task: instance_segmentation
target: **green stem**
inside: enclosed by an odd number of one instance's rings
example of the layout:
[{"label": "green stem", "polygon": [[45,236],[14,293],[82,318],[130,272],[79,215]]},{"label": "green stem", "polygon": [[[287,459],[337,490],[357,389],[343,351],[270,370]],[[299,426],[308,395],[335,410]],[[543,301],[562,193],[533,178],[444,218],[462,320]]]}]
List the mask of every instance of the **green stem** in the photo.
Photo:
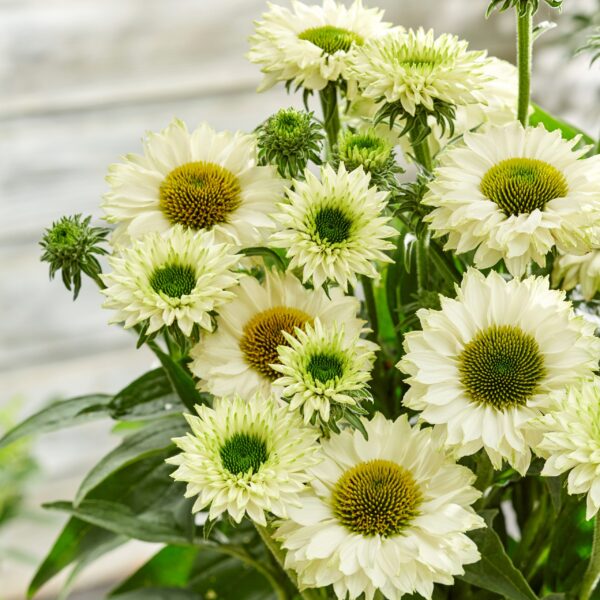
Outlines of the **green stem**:
[{"label": "green stem", "polygon": [[285,566],[285,555],[279,544],[273,539],[267,527],[264,527],[254,522],[255,527],[263,542],[275,559],[282,570],[286,573],[290,580],[299,592],[302,599],[309,600],[321,600],[322,596],[317,590],[313,590],[308,588],[304,590],[300,590],[297,578],[294,572],[286,569]]},{"label": "green stem", "polygon": [[594,530],[592,550],[587,570],[585,572],[581,588],[579,594],[579,600],[589,600],[600,578],[600,519],[597,514],[594,520]]},{"label": "green stem", "polygon": [[531,71],[532,65],[533,25],[532,12],[530,8],[525,14],[521,16],[517,13],[517,53],[518,75],[518,105],[517,118],[525,128],[528,124],[530,100]]},{"label": "green stem", "polygon": [[431,172],[433,171],[433,164],[430,150],[428,141],[428,137],[424,139],[418,143],[415,143],[413,135],[411,133],[410,139],[414,155],[417,161],[426,171]]},{"label": "green stem", "polygon": [[327,86],[319,92],[323,116],[323,124],[326,132],[328,143],[328,150],[327,152],[328,158],[332,158],[333,150],[337,143],[340,126],[340,122],[337,91],[337,85],[333,82],[329,82]]},{"label": "green stem", "polygon": [[379,335],[379,323],[375,298],[372,279],[364,275],[360,277],[365,297],[365,301],[369,317],[372,332],[369,337],[374,341],[377,342]]}]

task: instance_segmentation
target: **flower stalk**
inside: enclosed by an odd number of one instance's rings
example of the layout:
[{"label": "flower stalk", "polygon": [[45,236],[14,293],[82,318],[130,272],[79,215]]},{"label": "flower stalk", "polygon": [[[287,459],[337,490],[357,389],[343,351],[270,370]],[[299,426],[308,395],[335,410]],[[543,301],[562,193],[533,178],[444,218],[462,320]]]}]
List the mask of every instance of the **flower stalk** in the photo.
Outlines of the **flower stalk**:
[{"label": "flower stalk", "polygon": [[594,519],[594,529],[592,551],[587,569],[584,575],[582,584],[579,595],[579,600],[589,600],[591,597],[600,579],[600,518],[596,515]]},{"label": "flower stalk", "polygon": [[323,125],[326,132],[328,143],[328,148],[327,153],[328,159],[332,157],[334,148],[337,144],[340,127],[340,122],[338,102],[337,85],[333,82],[329,82],[326,87],[319,92],[323,116]]},{"label": "flower stalk", "polygon": [[533,30],[533,21],[531,7],[521,14],[517,10],[517,53],[518,75],[518,95],[517,118],[525,128],[528,125],[529,113],[532,60]]}]

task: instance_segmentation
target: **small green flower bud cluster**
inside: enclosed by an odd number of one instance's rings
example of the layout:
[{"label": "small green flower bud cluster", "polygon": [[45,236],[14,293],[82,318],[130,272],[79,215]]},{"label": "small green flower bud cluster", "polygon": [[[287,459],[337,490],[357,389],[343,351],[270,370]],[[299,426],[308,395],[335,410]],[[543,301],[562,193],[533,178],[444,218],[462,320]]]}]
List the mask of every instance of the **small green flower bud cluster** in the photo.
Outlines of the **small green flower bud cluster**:
[{"label": "small green flower bud cluster", "polygon": [[91,216],[82,219],[81,213],[70,217],[63,217],[46,230],[40,244],[44,250],[41,260],[50,264],[50,277],[52,280],[57,271],[61,271],[63,283],[70,292],[73,288],[74,300],[78,296],[81,286],[81,271],[97,282],[102,271],[100,264],[95,255],[102,255],[108,252],[99,245],[105,241],[110,229],[98,227],[90,227]]},{"label": "small green flower bud cluster", "polygon": [[259,161],[261,165],[270,164],[276,165],[281,176],[292,178],[301,176],[309,161],[321,165],[321,157],[323,134],[320,124],[314,119],[313,114],[289,108],[281,110],[267,119],[257,132]]},{"label": "small green flower bud cluster", "polygon": [[361,166],[365,172],[370,174],[372,184],[382,189],[388,190],[397,188],[396,174],[403,171],[396,162],[393,147],[389,142],[371,130],[364,133],[353,133],[349,129],[340,134],[335,158],[338,163],[343,162],[349,172]]},{"label": "small green flower bud cluster", "polygon": [[[486,12],[486,17],[496,10],[502,12],[514,7],[520,16],[524,16],[529,12],[534,15],[538,10],[540,0],[492,0],[490,3]],[[561,8],[562,6],[563,0],[542,0],[548,5],[553,8]]]}]

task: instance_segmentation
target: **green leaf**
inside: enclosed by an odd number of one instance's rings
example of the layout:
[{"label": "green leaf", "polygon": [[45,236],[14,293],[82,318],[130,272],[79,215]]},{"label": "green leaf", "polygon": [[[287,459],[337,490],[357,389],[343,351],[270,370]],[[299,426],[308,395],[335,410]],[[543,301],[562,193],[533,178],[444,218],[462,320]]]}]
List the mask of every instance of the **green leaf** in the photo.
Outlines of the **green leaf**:
[{"label": "green leaf", "polygon": [[[85,500],[100,500],[111,501],[118,498],[123,505],[140,517],[147,518],[147,513],[161,508],[172,511],[171,518],[178,522],[178,531],[185,531],[185,536],[188,540],[193,532],[193,522],[189,501],[183,497],[185,486],[172,480],[170,474],[174,467],[163,463],[169,452],[138,461],[113,473],[89,493]],[[71,519],[57,540],[31,582],[29,596],[35,594],[40,587],[83,554],[105,544],[116,537],[115,532],[104,529],[79,519]]]},{"label": "green leaf", "polygon": [[459,578],[471,584],[498,594],[509,600],[538,600],[537,596],[530,587],[523,575],[514,565],[506,552],[498,535],[490,526],[496,511],[483,511],[488,522],[488,528],[472,531],[470,537],[477,545],[481,554],[481,560],[477,563],[465,566],[465,574]]},{"label": "green leaf", "polygon": [[104,457],[87,475],[81,484],[73,503],[77,507],[88,493],[108,477],[112,473],[136,461],[162,453],[170,448],[174,448],[172,438],[183,435],[187,430],[186,422],[179,414],[153,421],[147,426],[126,437],[119,446]]},{"label": "green leaf", "polygon": [[195,382],[187,370],[180,363],[176,362],[167,354],[163,352],[156,346],[153,350],[160,361],[173,388],[177,393],[179,397],[188,410],[195,413],[195,405],[204,403],[205,398],[196,388]]},{"label": "green leaf", "polygon": [[559,130],[564,138],[570,140],[580,134],[584,143],[593,145],[595,142],[593,138],[578,128],[560,119],[553,116],[537,105],[532,104],[534,111],[530,116],[529,121],[531,126],[535,126],[541,123],[550,131]]},{"label": "green leaf", "polygon": [[113,597],[119,600],[203,600],[203,597],[196,593],[190,590],[173,588],[142,588]]},{"label": "green leaf", "polygon": [[156,587],[184,588],[188,583],[193,571],[200,548],[192,546],[167,546],[162,549],[125,581],[112,591],[110,595],[119,597],[126,592],[147,586]]},{"label": "green leaf", "polygon": [[104,416],[108,410],[108,403],[112,397],[102,394],[94,394],[56,402],[46,407],[7,432],[0,440],[0,448],[28,435],[52,431],[74,425]]},{"label": "green leaf", "polygon": [[248,257],[259,256],[263,258],[267,267],[275,266],[275,267],[284,272],[287,268],[287,261],[273,249],[266,247],[251,247],[240,250],[238,253]]},{"label": "green leaf", "polygon": [[49,553],[34,575],[27,592],[27,597],[32,598],[42,586],[70,564],[83,557],[88,556],[97,549],[111,544],[123,543],[127,538],[99,528],[75,518],[71,518],[61,532]]},{"label": "green leaf", "polygon": [[109,405],[111,416],[118,420],[140,420],[158,417],[173,412],[181,412],[185,409],[179,397],[174,391],[170,381],[164,368],[158,368],[144,374],[115,395]]},{"label": "green leaf", "polygon": [[82,500],[77,507],[66,501],[53,502],[44,505],[45,508],[67,512],[73,516],[89,523],[116,533],[121,533],[127,537],[149,542],[173,544],[189,544],[191,541],[171,509],[172,503],[180,497],[181,490],[177,489],[176,494],[170,493],[163,496],[164,505],[140,514],[128,506],[124,504],[107,500]]},{"label": "green leaf", "polygon": [[591,554],[591,549],[593,533],[593,521],[585,520],[585,501],[579,497],[567,496],[563,502],[561,510],[553,522],[550,534],[550,549],[544,574],[546,588],[558,592],[566,592],[579,585],[587,566],[587,562]]}]

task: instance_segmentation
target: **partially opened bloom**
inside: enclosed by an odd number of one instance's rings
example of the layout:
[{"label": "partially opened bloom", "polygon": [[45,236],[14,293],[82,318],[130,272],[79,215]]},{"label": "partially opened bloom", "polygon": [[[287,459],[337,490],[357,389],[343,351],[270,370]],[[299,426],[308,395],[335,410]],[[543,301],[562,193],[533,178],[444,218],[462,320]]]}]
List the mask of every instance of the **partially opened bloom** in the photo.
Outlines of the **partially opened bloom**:
[{"label": "partially opened bloom", "polygon": [[238,524],[245,515],[256,522],[266,526],[265,513],[269,512],[284,518],[291,507],[299,505],[298,497],[309,477],[307,469],[318,462],[318,433],[314,428],[304,426],[299,416],[283,407],[273,398],[257,396],[241,398],[236,396],[232,398],[217,399],[213,408],[206,406],[196,406],[198,416],[185,415],[192,431],[185,436],[173,440],[181,452],[166,461],[179,467],[172,475],[175,480],[187,483],[186,497],[197,497],[192,510],[197,512],[210,505],[209,516],[213,520],[226,511]]},{"label": "partially opened bloom", "polygon": [[362,329],[364,322],[356,318],[359,308],[359,301],[351,296],[344,296],[339,289],[331,290],[329,298],[323,289],[314,290],[306,289],[298,279],[290,273],[282,274],[268,271],[262,284],[253,277],[244,277],[234,291],[236,299],[221,310],[217,320],[217,329],[215,333],[206,336],[192,349],[190,369],[200,379],[198,387],[217,396],[226,396],[236,393],[246,396],[260,390],[268,394],[272,389],[272,383],[280,374],[271,366],[278,361],[278,347],[287,343],[282,331],[294,336],[297,327],[301,329],[318,317],[324,325],[328,326],[337,321],[344,324],[349,335],[358,334]]},{"label": "partially opened bloom", "polygon": [[417,592],[425,598],[431,598],[434,583],[451,584],[454,576],[464,573],[463,565],[477,562],[480,556],[476,546],[465,532],[484,526],[484,522],[470,506],[481,495],[472,485],[476,478],[470,470],[457,464],[443,447],[440,433],[430,428],[411,427],[405,414],[392,423],[379,413],[370,421],[362,420],[369,436],[367,441],[359,431],[347,430],[321,442],[323,461],[310,470],[310,485],[301,497],[302,507],[289,509],[289,519],[281,524],[275,535],[287,552],[284,566],[296,570],[301,587],[322,587],[333,585],[337,598],[354,600],[363,594],[367,600],[371,600],[379,589],[387,599]]},{"label": "partially opened bloom", "polygon": [[303,416],[306,423],[313,421],[314,416],[318,415],[324,425],[328,423],[333,409],[340,408],[355,409],[360,406],[361,400],[368,396],[367,387],[378,346],[356,334],[350,336],[346,335],[343,323],[335,323],[329,327],[324,327],[317,317],[313,325],[307,324],[304,330],[297,329],[294,336],[284,331],[284,335],[288,345],[278,346],[279,363],[271,367],[281,375],[273,384],[282,388],[281,396],[289,400],[291,410],[299,410]]},{"label": "partially opened bloom", "polygon": [[557,476],[568,471],[567,488],[569,494],[587,494],[587,504],[586,517],[590,520],[600,509],[600,380],[596,377],[555,394],[552,409],[538,421],[537,425],[543,434],[543,440],[536,446],[536,451],[547,459],[541,473],[545,476]]},{"label": "partially opened bloom", "polygon": [[124,162],[110,165],[107,179],[111,189],[104,197],[103,205],[107,221],[117,224],[113,242],[120,244],[152,231],[165,232],[177,224],[193,230],[207,229],[214,232],[216,240],[242,246],[258,245],[274,225],[269,216],[283,190],[283,181],[272,166],[257,166],[256,137],[240,133],[216,132],[205,123],[190,133],[182,121],[176,119],[160,133],[149,133],[144,142],[144,155],[129,154],[124,157]]},{"label": "partially opened bloom", "polygon": [[587,300],[591,300],[600,289],[600,250],[595,249],[583,255],[577,256],[578,255],[559,254],[555,259],[553,267],[552,279],[554,284],[568,291],[573,289],[579,285],[583,297]]},{"label": "partially opened bloom", "polygon": [[263,21],[256,21],[256,32],[250,39],[251,48],[248,54],[249,61],[260,65],[265,77],[258,90],[267,90],[279,81],[290,82],[295,86],[301,86],[311,90],[321,90],[331,81],[337,81],[344,74],[350,51],[370,39],[382,35],[388,31],[390,24],[382,22],[383,11],[373,8],[364,8],[361,0],[356,0],[348,7],[333,0],[323,0],[322,5],[307,5],[296,0],[292,0],[292,10],[269,3],[269,11],[263,15]]},{"label": "partially opened bloom", "polygon": [[432,30],[418,29],[391,33],[355,49],[348,72],[351,79],[356,80],[362,96],[377,101],[381,100],[389,104],[397,103],[406,114],[414,116],[420,106],[429,113],[434,113],[441,103],[453,106],[480,102],[483,98],[479,92],[487,79],[484,69],[486,63],[485,52],[468,50],[468,43],[446,33],[435,38]]},{"label": "partially opened bloom", "polygon": [[116,311],[111,322],[124,324],[126,329],[148,320],[147,333],[152,333],[164,327],[176,324],[185,335],[189,336],[195,324],[205,330],[211,331],[213,327],[211,313],[235,297],[230,289],[238,283],[239,275],[232,270],[239,261],[231,246],[224,244],[215,244],[213,235],[208,232],[195,233],[177,226],[166,236],[156,233],[150,233],[135,241],[131,247],[124,248],[122,254],[116,254],[108,258],[112,271],[101,276],[107,287],[101,292],[108,297],[103,306]]},{"label": "partially opened bloom", "polygon": [[293,189],[287,190],[288,202],[279,205],[279,212],[274,217],[283,228],[271,236],[272,244],[287,249],[287,254],[291,259],[290,268],[302,267],[304,281],[313,280],[315,286],[319,287],[328,280],[336,282],[345,289],[357,283],[357,276],[362,275],[372,278],[379,277],[374,261],[392,262],[384,251],[395,248],[388,238],[397,235],[397,231],[388,225],[390,218],[384,214],[388,194],[370,186],[370,177],[360,167],[349,173],[342,162],[336,172],[329,164],[320,169],[320,179],[307,170],[305,174],[305,181],[295,181]]},{"label": "partially opened bloom", "polygon": [[495,271],[486,276],[471,268],[465,276],[455,299],[441,297],[441,310],[420,310],[418,314],[423,330],[406,333],[404,346],[406,353],[397,367],[409,376],[406,380],[410,387],[403,400],[406,406],[420,412],[421,419],[443,429],[447,434],[447,444],[455,446],[458,456],[473,454],[482,448],[487,452],[495,468],[500,468],[503,459],[524,475],[531,461],[531,448],[538,439],[530,423],[547,406],[549,394],[592,374],[597,369],[600,356],[600,340],[594,336],[594,326],[574,314],[570,303],[564,300],[564,292],[549,289],[549,279],[538,277],[507,281]]},{"label": "partially opened bloom", "polygon": [[543,267],[548,252],[554,247],[565,253],[583,254],[591,249],[591,228],[600,223],[600,172],[598,158],[581,159],[587,149],[575,149],[578,139],[564,140],[559,131],[548,132],[543,126],[524,128],[517,121],[504,126],[488,128],[480,133],[464,133],[464,144],[449,148],[441,154],[438,167],[423,203],[435,208],[427,218],[434,237],[449,236],[445,248],[461,253],[475,250],[474,261],[478,268],[489,268],[503,259],[509,271],[516,276],[522,276],[531,260]]}]

